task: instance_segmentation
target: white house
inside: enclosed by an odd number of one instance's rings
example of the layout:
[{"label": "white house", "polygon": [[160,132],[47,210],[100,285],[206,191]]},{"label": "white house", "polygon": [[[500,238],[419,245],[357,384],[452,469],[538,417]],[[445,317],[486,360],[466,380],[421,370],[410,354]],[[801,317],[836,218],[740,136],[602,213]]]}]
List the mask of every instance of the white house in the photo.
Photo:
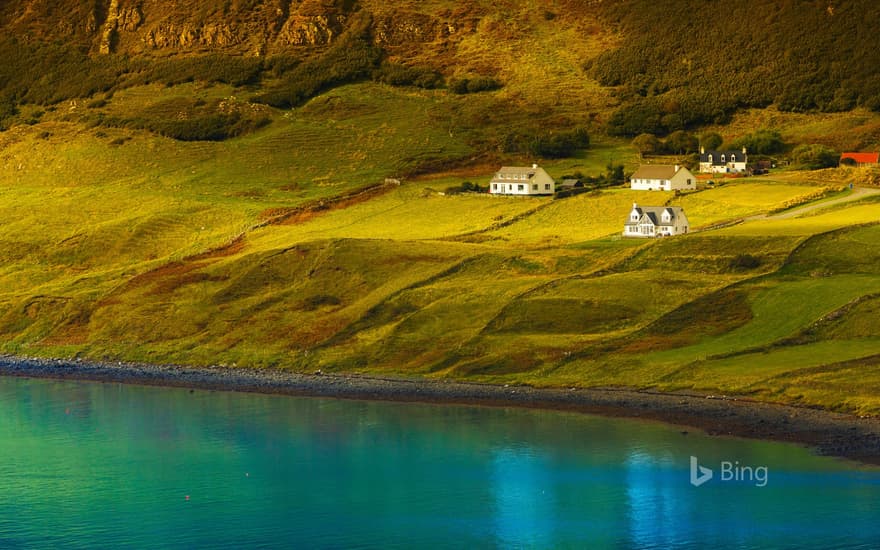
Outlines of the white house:
[{"label": "white house", "polygon": [[747,149],[744,147],[741,152],[729,150],[727,151],[707,151],[701,147],[700,168],[700,172],[705,173],[745,173],[747,170]]},{"label": "white house", "polygon": [[696,189],[696,180],[693,174],[685,167],[677,165],[643,165],[631,176],[631,188],[635,190],[691,190]]},{"label": "white house", "polygon": [[502,167],[491,180],[489,189],[491,194],[508,195],[552,195],[555,191],[555,182],[544,169],[535,164],[530,167]]},{"label": "white house", "polygon": [[679,235],[688,233],[689,225],[687,218],[682,208],[673,206],[659,207],[641,207],[635,203],[624,225],[623,237],[631,237],[650,238],[655,237]]}]

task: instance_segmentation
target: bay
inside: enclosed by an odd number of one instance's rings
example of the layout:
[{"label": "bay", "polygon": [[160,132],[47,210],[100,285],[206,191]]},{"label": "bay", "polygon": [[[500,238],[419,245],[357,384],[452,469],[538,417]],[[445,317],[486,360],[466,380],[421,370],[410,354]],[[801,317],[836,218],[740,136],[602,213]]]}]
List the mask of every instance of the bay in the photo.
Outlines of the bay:
[{"label": "bay", "polygon": [[[709,436],[675,426],[554,411],[353,401],[0,377],[0,548],[360,548],[364,547],[593,548],[875,548],[880,546],[880,472],[855,463],[811,454],[808,449],[786,444]],[[714,475],[699,488],[691,483],[691,457]]]}]

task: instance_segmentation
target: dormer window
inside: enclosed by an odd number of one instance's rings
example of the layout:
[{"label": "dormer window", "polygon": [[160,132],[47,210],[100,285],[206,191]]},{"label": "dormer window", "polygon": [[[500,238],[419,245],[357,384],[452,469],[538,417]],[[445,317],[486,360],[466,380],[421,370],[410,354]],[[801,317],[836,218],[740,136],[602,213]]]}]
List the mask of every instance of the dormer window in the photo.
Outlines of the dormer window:
[{"label": "dormer window", "polygon": [[724,163],[726,162],[726,156],[727,155],[723,154],[721,156],[721,162]]},{"label": "dormer window", "polygon": [[713,155],[710,153],[708,156],[708,162],[711,163],[713,162]]},{"label": "dormer window", "polygon": [[730,161],[731,163],[735,163],[736,161],[736,156],[735,154],[731,154]]}]

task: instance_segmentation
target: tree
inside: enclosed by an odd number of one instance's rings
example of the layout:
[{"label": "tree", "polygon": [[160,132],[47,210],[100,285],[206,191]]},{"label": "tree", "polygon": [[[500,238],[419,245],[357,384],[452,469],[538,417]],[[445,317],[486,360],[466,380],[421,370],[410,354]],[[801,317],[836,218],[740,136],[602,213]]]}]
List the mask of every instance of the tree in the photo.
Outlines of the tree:
[{"label": "tree", "polygon": [[699,145],[699,143],[696,137],[683,131],[676,131],[669,135],[665,142],[666,149],[671,153],[676,154],[684,154],[696,152]]},{"label": "tree", "polygon": [[662,145],[659,139],[651,134],[646,133],[638,135],[632,142],[632,144],[639,152],[640,156],[644,157],[645,156],[657,154],[661,149]]},{"label": "tree", "polygon": [[750,154],[759,154],[764,155],[775,154],[783,152],[785,148],[785,144],[781,136],[778,131],[765,129],[762,129],[742,137],[731,143],[730,147],[734,149],[739,149],[745,147]]},{"label": "tree", "polygon": [[706,150],[718,150],[721,146],[723,142],[723,138],[720,134],[713,132],[709,132],[700,136],[700,146]]},{"label": "tree", "polygon": [[800,166],[807,169],[819,169],[832,167],[836,166],[839,156],[837,152],[827,146],[819,144],[803,144],[795,148],[792,152],[792,156],[795,163]]},{"label": "tree", "polygon": [[606,167],[607,170],[605,178],[609,185],[618,185],[624,183],[626,180],[624,173],[624,166],[621,164],[616,165],[611,162],[610,161]]}]

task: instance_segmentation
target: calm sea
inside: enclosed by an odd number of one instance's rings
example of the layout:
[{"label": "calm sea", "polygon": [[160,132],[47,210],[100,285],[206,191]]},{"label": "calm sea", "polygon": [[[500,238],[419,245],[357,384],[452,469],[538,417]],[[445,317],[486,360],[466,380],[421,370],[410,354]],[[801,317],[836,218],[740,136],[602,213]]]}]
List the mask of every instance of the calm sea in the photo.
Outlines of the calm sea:
[{"label": "calm sea", "polygon": [[[388,548],[392,547],[535,548],[880,548],[880,472],[843,461],[813,456],[802,448],[781,444],[710,437],[665,425],[557,412],[299,398],[100,384],[0,378],[0,548]],[[700,487],[691,484],[691,461],[697,481],[712,474]]]}]

